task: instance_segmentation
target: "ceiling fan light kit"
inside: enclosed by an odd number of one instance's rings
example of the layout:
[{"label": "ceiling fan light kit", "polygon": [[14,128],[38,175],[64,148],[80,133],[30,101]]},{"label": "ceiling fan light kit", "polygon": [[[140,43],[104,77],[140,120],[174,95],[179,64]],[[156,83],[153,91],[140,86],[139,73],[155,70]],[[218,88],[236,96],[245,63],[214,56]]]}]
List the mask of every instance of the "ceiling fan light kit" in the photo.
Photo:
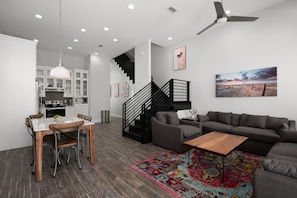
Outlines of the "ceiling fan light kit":
[{"label": "ceiling fan light kit", "polygon": [[218,23],[233,22],[250,22],[254,21],[258,19],[258,17],[254,17],[240,16],[229,16],[224,9],[222,3],[220,2],[214,2],[215,10],[216,8],[217,19],[215,21],[205,28],[198,33],[196,34],[198,35],[202,33],[213,26]]}]

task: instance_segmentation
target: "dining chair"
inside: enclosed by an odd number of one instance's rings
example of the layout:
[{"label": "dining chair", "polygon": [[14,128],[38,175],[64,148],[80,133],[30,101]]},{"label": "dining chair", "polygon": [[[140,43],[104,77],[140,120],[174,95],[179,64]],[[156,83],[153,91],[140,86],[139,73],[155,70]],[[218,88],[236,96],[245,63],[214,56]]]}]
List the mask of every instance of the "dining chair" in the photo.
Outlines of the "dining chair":
[{"label": "dining chair", "polygon": [[[85,151],[88,159],[89,157],[89,137],[88,135],[89,133],[87,129],[81,131],[81,143],[80,152],[81,150],[83,154],[85,149]],[[78,117],[85,120],[90,121],[92,121],[92,117],[90,116],[84,115],[79,113],[77,116]],[[83,149],[82,142],[84,142],[84,151]]]},{"label": "dining chair", "polygon": [[[65,150],[66,149],[68,149],[68,155],[66,163],[68,164],[70,160],[70,148],[74,148],[76,152],[76,158],[78,162],[79,168],[80,169],[82,169],[79,156],[80,140],[80,127],[84,124],[84,120],[79,121],[67,123],[50,124],[49,127],[53,132],[55,138],[53,146],[54,148],[54,166],[53,177],[57,176],[56,175],[57,169],[58,164],[61,165],[61,162],[59,158],[61,152]],[[76,134],[76,137],[73,136],[73,134]]]},{"label": "dining chair", "polygon": [[32,123],[29,117],[28,116],[25,120],[25,124],[27,128],[28,134],[31,136],[32,140],[32,145],[31,143],[32,151],[32,159],[31,166],[33,166],[32,169],[32,174],[36,173],[35,172],[35,153],[36,155],[35,148],[36,150],[35,145],[36,145],[35,142],[35,137],[32,125]]},{"label": "dining chair", "polygon": [[41,118],[45,115],[42,113],[38,113],[40,114],[35,114],[29,115],[30,120],[31,119],[37,118]]}]

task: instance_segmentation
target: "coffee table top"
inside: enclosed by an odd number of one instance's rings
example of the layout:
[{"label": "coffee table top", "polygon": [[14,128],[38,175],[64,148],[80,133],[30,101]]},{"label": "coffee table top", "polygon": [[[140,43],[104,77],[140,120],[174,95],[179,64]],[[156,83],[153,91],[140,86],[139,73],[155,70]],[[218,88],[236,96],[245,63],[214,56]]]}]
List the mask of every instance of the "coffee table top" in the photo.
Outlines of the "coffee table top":
[{"label": "coffee table top", "polygon": [[241,144],[248,139],[248,137],[230,134],[219,132],[214,131],[195,138],[185,142],[183,143],[193,147],[202,149],[222,155],[226,156],[239,146]]}]

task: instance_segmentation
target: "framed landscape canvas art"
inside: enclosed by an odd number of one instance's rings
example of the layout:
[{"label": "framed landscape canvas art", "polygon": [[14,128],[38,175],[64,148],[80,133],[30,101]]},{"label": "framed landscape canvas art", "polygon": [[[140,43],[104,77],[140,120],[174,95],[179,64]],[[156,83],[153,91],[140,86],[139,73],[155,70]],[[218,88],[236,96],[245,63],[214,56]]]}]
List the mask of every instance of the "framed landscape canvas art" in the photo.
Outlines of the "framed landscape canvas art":
[{"label": "framed landscape canvas art", "polygon": [[187,68],[186,67],[186,46],[184,46],[174,49],[173,56],[174,54],[174,58],[173,62],[174,60],[173,70],[178,70]]},{"label": "framed landscape canvas art", "polygon": [[265,68],[250,70],[231,73],[221,74],[216,75],[216,97],[254,97],[273,96],[277,96],[277,67],[268,67],[270,68]]},{"label": "framed landscape canvas art", "polygon": [[113,89],[114,97],[119,97],[119,83],[117,83],[113,85]]}]

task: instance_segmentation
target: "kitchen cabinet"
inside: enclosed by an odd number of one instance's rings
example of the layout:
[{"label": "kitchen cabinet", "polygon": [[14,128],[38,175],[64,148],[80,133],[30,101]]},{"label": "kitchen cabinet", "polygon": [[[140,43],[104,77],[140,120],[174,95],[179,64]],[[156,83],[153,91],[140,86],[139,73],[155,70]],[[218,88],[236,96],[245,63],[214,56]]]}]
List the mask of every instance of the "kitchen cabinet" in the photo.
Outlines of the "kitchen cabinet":
[{"label": "kitchen cabinet", "polygon": [[76,113],[75,115],[75,107],[73,106],[66,106],[66,116],[69,117],[73,117],[77,115]]},{"label": "kitchen cabinet", "polygon": [[89,71],[87,70],[74,69],[74,89],[75,91],[74,96],[77,98],[81,97],[84,98],[88,97],[88,83]]},{"label": "kitchen cabinet", "polygon": [[45,97],[45,70],[44,68],[40,68],[38,67],[36,71],[36,82],[38,82],[38,96],[41,97]]},{"label": "kitchen cabinet", "polygon": [[56,78],[50,77],[50,72],[53,67],[41,66],[37,66],[37,73],[36,80],[39,84],[39,93],[40,97],[45,97],[45,89],[64,89],[64,97],[73,97],[73,71],[69,69],[70,73],[71,78],[67,79]]},{"label": "kitchen cabinet", "polygon": [[86,115],[89,115],[89,108],[88,110],[89,105],[87,104],[75,104],[74,107],[75,111],[74,115],[77,115],[78,113]]}]

